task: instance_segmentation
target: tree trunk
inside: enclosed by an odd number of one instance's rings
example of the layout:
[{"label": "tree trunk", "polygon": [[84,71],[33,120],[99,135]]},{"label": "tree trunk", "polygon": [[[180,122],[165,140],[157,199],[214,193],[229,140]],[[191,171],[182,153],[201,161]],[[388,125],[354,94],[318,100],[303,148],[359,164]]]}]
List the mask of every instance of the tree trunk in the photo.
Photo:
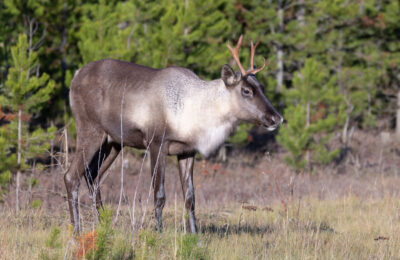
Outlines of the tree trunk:
[{"label": "tree trunk", "polygon": [[396,136],[399,141],[400,139],[400,88],[398,89],[397,98],[397,103],[396,120]]},{"label": "tree trunk", "polygon": [[296,11],[296,15],[297,21],[298,21],[300,26],[303,27],[304,27],[305,23],[305,2],[304,0],[300,0],[298,1],[299,5],[299,8],[297,12]]},{"label": "tree trunk", "polygon": [[[307,100],[306,109],[306,130],[310,125],[310,102],[311,101]],[[310,153],[309,149],[307,149],[305,158],[306,160],[306,170],[308,171],[310,168]]]},{"label": "tree trunk", "polygon": [[18,135],[17,139],[18,143],[17,150],[17,165],[18,171],[17,169],[16,184],[16,212],[19,212],[20,206],[20,199],[19,201],[20,195],[19,193],[20,189],[20,179],[21,171],[20,173],[21,163],[21,156],[22,136],[21,131],[22,125],[21,127],[22,115],[22,108],[20,105],[18,112]]},{"label": "tree trunk", "polygon": [[397,97],[396,120],[396,136],[399,141],[400,139],[400,70],[398,70],[397,77],[398,90]]},{"label": "tree trunk", "polygon": [[[184,29],[184,36],[187,36],[189,31],[189,27],[185,24]],[[189,0],[185,0],[185,12],[188,12],[189,2]],[[185,22],[186,24],[186,21]]]},{"label": "tree trunk", "polygon": [[18,214],[20,207],[19,197],[20,183],[20,174],[21,176],[20,170],[17,170],[16,183],[16,211]]},{"label": "tree trunk", "polygon": [[29,206],[31,204],[32,200],[32,190],[34,177],[36,164],[36,161],[34,161],[32,167],[30,175],[28,190],[28,201],[27,205]]},{"label": "tree trunk", "polygon": [[350,123],[351,112],[353,111],[354,107],[350,102],[351,101],[347,101],[346,118],[345,123],[343,128],[342,137],[342,144],[344,148],[347,148],[349,140],[348,136],[348,130]]},{"label": "tree trunk", "polygon": [[64,144],[65,159],[64,166],[65,167],[64,171],[68,170],[69,165],[69,161],[68,146],[68,135],[66,127],[64,130],[64,139],[65,137]]},{"label": "tree trunk", "polygon": [[277,53],[278,72],[277,75],[277,90],[276,88],[277,93],[281,93],[282,92],[283,84],[283,75],[284,71],[283,66],[283,53],[282,46],[280,43],[277,48],[278,48]]},{"label": "tree trunk", "polygon": [[[277,90],[276,88],[277,93],[281,93],[282,92],[283,84],[284,68],[283,61],[283,45],[280,41],[276,46],[277,52],[277,63],[278,71],[276,76],[277,78]],[[283,19],[284,19],[283,1],[281,0],[278,3],[278,20],[279,20],[277,32],[281,34],[283,33],[283,27],[284,23]]]},{"label": "tree trunk", "polygon": [[339,91],[340,94],[346,94],[342,82],[342,70],[343,56],[341,52],[343,48],[342,30],[339,30],[339,36],[337,49],[339,54],[337,67],[336,71],[337,70],[338,81]]},{"label": "tree trunk", "polygon": [[364,0],[359,0],[359,14],[360,16],[364,15],[365,11],[365,7]]},{"label": "tree trunk", "polygon": [[[54,172],[54,139],[51,139],[50,142],[50,156],[51,162],[50,168],[52,179],[52,188],[54,192],[56,189],[56,176]],[[50,124],[52,128],[54,125],[54,123],[52,119]]]}]

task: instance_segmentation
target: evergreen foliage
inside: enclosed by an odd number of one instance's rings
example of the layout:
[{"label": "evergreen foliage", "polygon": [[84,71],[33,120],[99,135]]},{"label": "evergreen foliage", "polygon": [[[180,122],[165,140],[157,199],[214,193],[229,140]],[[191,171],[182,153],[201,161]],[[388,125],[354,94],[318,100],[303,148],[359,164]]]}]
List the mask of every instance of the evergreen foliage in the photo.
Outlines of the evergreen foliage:
[{"label": "evergreen foliage", "polygon": [[98,260],[105,259],[134,259],[134,254],[132,246],[128,238],[122,234],[115,232],[112,225],[112,217],[113,213],[112,209],[106,207],[106,208],[100,210],[99,215],[100,220],[98,225],[96,231],[88,234],[94,234],[95,239],[94,243],[94,247],[86,248],[85,259],[94,259]]},{"label": "evergreen foliage", "polygon": [[16,164],[16,154],[12,152],[12,145],[10,135],[13,135],[8,128],[4,127],[0,127],[0,162],[1,160],[0,169],[0,200],[1,202],[1,197],[7,190],[7,186],[11,179],[11,172],[15,170]]},{"label": "evergreen foliage", "polygon": [[130,42],[136,40],[133,38],[136,27],[135,20],[136,9],[132,2],[109,1],[101,0],[97,3],[87,3],[82,6],[82,10],[81,26],[78,33],[78,45],[82,61],[81,66],[85,65],[90,62],[106,58],[120,59],[129,61],[134,54],[135,48],[131,48]]},{"label": "evergreen foliage", "polygon": [[60,249],[62,249],[61,234],[61,230],[57,227],[53,226],[50,231],[49,235],[46,241],[45,242],[45,246],[41,251],[39,255],[39,259],[44,260],[54,260],[59,259],[61,258]]},{"label": "evergreen foliage", "polygon": [[334,86],[337,77],[330,77],[323,65],[310,58],[306,60],[304,67],[296,73],[293,82],[293,87],[284,91],[287,102],[287,107],[284,112],[284,116],[289,123],[282,127],[277,138],[279,143],[291,153],[285,158],[286,162],[297,170],[309,168],[311,163],[328,163],[338,154],[338,150],[330,151],[329,144],[334,128],[339,124],[341,111],[337,110],[342,100]]},{"label": "evergreen foliage", "polygon": [[31,76],[33,70],[37,69],[38,62],[36,53],[31,49],[29,47],[26,35],[19,34],[17,45],[11,48],[11,52],[13,65],[9,70],[7,81],[5,83],[4,93],[0,98],[0,102],[6,107],[15,112],[21,109],[25,112],[37,113],[46,101],[48,101],[54,88],[54,83],[46,73],[39,77],[35,76]]},{"label": "evergreen foliage", "polygon": [[[14,115],[12,122],[1,128],[0,145],[4,149],[0,152],[0,156],[9,157],[6,161],[7,168],[1,170],[5,171],[0,173],[3,181],[9,180],[9,170],[16,167],[20,170],[26,169],[28,160],[34,158],[49,149],[49,135],[55,128],[44,129],[38,128],[29,130],[29,118],[38,114],[43,106],[50,98],[54,88],[54,83],[46,73],[39,77],[31,74],[34,69],[37,69],[37,55],[29,46],[26,35],[19,35],[17,44],[11,48],[12,61],[13,65],[9,70],[8,77],[3,88],[0,97],[0,104]],[[20,165],[13,165],[18,162],[15,160],[16,154],[20,153],[21,157]]]},{"label": "evergreen foliage", "polygon": [[[68,103],[68,88],[75,70],[92,61],[105,58],[119,59],[157,68],[169,66],[181,66],[189,68],[204,79],[218,79],[223,63],[235,64],[226,46],[227,41],[236,42],[241,33],[245,35],[240,57],[245,67],[249,65],[249,40],[261,40],[256,56],[255,64],[260,65],[264,56],[269,62],[268,68],[257,75],[258,80],[265,85],[267,96],[278,109],[284,112],[287,125],[281,129],[278,140],[288,152],[288,163],[298,170],[330,161],[338,151],[329,149],[332,135],[336,133],[340,137],[343,147],[348,146],[348,131],[354,127],[369,129],[378,127],[377,120],[382,120],[385,129],[390,129],[396,116],[398,91],[400,86],[400,5],[398,1],[365,0],[361,1],[293,0],[266,1],[262,0],[227,0],[183,1],[173,0],[151,1],[126,0],[122,1],[93,0],[89,1],[71,0],[39,1],[7,0],[0,2],[0,108],[14,118],[10,121],[0,118],[0,193],[5,191],[7,183],[16,169],[24,170],[28,161],[47,149],[45,128],[50,125],[73,126]],[[250,126],[242,124],[230,141],[236,144],[247,144]],[[21,110],[21,168],[17,168],[18,132],[18,114]],[[317,120],[313,121],[318,113],[324,115]]]},{"label": "evergreen foliage", "polygon": [[112,209],[106,209],[108,208],[104,209],[99,212],[100,216],[99,215],[100,219],[99,225],[97,229],[98,236],[97,236],[95,244],[96,245],[96,249],[93,256],[94,259],[107,259],[107,255],[109,254],[112,247],[112,238],[113,234],[112,223],[112,217],[113,213]]}]

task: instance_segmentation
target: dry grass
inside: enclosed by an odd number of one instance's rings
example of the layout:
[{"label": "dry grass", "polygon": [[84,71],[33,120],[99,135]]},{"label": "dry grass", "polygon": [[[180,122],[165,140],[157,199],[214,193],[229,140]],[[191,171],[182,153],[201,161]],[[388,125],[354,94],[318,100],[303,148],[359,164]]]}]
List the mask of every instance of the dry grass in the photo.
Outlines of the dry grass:
[{"label": "dry grass", "polygon": [[[318,200],[311,198],[289,203],[287,212],[282,211],[280,203],[267,210],[262,210],[262,206],[256,207],[243,207],[239,205],[222,206],[218,208],[199,208],[197,212],[200,233],[193,239],[184,233],[183,221],[185,217],[181,208],[167,207],[164,212],[164,230],[161,234],[152,230],[152,223],[143,230],[132,232],[128,212],[124,209],[118,222],[113,225],[113,240],[115,245],[110,250],[114,252],[110,256],[118,257],[118,245],[121,241],[133,249],[135,257],[139,259],[193,259],[197,258],[214,259],[400,259],[400,221],[399,217],[400,199],[389,197],[377,200],[362,200],[351,196],[336,200]],[[66,211],[52,212],[41,210],[27,210],[16,216],[10,212],[1,211],[0,222],[0,259],[64,259],[73,259],[79,244],[77,239],[71,239],[71,232]],[[82,219],[85,232],[93,231],[94,226],[91,216],[87,216]],[[51,236],[53,227],[58,227],[61,232],[56,236]]]},{"label": "dry grass", "polygon": [[[58,183],[53,187],[53,177],[47,170],[37,174],[38,184],[32,191],[32,196],[26,192],[27,187],[22,187],[21,198],[25,209],[17,215],[13,212],[15,199],[14,192],[8,193],[0,207],[0,259],[76,259],[89,253],[92,259],[203,259],[400,259],[400,201],[397,150],[388,146],[377,149],[380,139],[376,137],[370,145],[359,140],[371,140],[360,134],[354,137],[354,143],[359,142],[362,148],[352,151],[342,164],[321,169],[313,174],[296,175],[282,163],[282,154],[265,155],[254,162],[254,155],[248,155],[249,163],[243,163],[247,157],[233,158],[227,165],[199,160],[195,168],[196,208],[199,233],[196,237],[185,234],[185,215],[176,166],[176,158],[168,159],[166,180],[167,202],[163,217],[164,229],[162,233],[155,232],[151,203],[147,206],[151,179],[147,162],[141,179],[139,173],[142,157],[130,156],[125,175],[125,191],[128,202],[124,201],[117,223],[112,223],[112,230],[108,230],[106,226],[98,225],[94,219],[89,196],[86,188],[81,188],[80,201],[83,234],[79,237],[72,237],[61,171],[56,171]],[[102,187],[103,198],[107,205],[112,205],[115,214],[119,199],[121,164],[120,157],[111,168],[109,176]],[[134,231],[132,227],[132,212],[128,211],[126,204],[132,205],[136,184],[139,188],[135,212]],[[32,209],[31,199],[41,200],[40,209]],[[102,246],[93,240],[103,238]]]}]

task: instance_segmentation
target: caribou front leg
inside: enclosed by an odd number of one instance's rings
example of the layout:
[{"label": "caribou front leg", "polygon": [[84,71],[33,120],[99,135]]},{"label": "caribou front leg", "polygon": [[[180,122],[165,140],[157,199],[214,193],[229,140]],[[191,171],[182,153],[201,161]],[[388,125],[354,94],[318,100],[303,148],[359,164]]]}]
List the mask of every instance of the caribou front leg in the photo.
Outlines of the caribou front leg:
[{"label": "caribou front leg", "polygon": [[151,171],[152,175],[152,181],[154,192],[154,197],[155,215],[157,222],[156,229],[161,231],[162,227],[162,211],[165,204],[166,199],[164,183],[165,177],[165,167],[166,153],[163,148],[165,146],[161,143],[153,142],[150,146]]},{"label": "caribou front leg", "polygon": [[197,231],[195,216],[195,195],[193,181],[193,179],[194,153],[189,155],[182,155],[178,156],[178,160],[179,172],[182,188],[185,204],[189,217],[188,222],[190,229],[191,233],[196,233]]}]

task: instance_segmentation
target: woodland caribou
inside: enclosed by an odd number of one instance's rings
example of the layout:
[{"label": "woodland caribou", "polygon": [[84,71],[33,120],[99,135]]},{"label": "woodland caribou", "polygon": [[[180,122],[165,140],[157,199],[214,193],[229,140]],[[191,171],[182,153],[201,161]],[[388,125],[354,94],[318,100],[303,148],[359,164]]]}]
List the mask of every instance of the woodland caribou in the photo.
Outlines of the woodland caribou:
[{"label": "woodland caribou", "polygon": [[166,155],[177,155],[180,176],[186,207],[189,217],[188,221],[191,232],[196,233],[195,212],[195,201],[193,179],[193,170],[194,156],[196,151],[206,156],[216,150],[239,122],[246,121],[261,125],[270,131],[275,130],[284,120],[264,95],[264,87],[257,81],[255,74],[263,69],[266,65],[254,70],[253,61],[258,42],[255,47],[251,41],[251,62],[250,69],[246,71],[241,65],[238,53],[243,37],[241,36],[235,48],[227,45],[241,71],[235,73],[229,65],[223,65],[220,79],[209,81],[202,80],[190,70],[182,67],[170,67],[162,69],[155,69],[127,62],[107,59],[90,63],[79,70],[73,78],[70,89],[70,104],[76,123],[77,138],[76,153],[71,165],[64,177],[67,193],[70,214],[75,233],[79,232],[78,191],[81,179],[84,175],[92,197],[96,198],[97,208],[102,206],[99,185],[104,177],[105,172],[115,159],[124,145],[142,149],[148,149],[150,154],[152,179],[154,194],[155,214],[157,222],[156,229],[162,229],[162,211],[166,200],[164,184]]}]

